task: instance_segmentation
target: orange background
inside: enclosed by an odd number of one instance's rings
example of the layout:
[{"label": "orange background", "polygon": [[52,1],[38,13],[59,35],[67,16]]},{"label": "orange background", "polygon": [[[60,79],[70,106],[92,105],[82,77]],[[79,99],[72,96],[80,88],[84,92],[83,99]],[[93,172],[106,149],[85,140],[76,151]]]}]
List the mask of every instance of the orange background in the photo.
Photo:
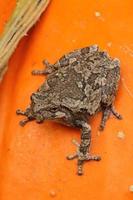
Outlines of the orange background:
[{"label": "orange background", "polygon": [[[129,187],[133,182],[133,77],[133,2],[129,0],[124,1],[120,0],[92,0],[53,0],[49,7],[37,24],[20,43],[9,63],[9,68],[0,86],[0,184],[0,200],[41,200],[54,198],[58,200],[79,200],[83,199],[98,200],[110,200],[114,199],[121,200],[133,199],[133,193],[129,192]],[[19,120],[24,117],[16,116],[15,112],[17,108],[25,109],[28,104],[31,93],[35,91],[43,81],[44,77],[31,76],[31,70],[38,68],[43,69],[42,61],[45,57],[52,63],[56,61],[64,52],[92,44],[98,44],[102,49],[106,49],[112,57],[118,57],[121,61],[121,75],[122,79],[120,85],[119,90],[115,104],[117,109],[123,116],[123,121],[118,121],[112,117],[108,122],[104,132],[99,135],[97,128],[99,124],[101,115],[100,113],[91,120],[92,130],[92,152],[100,154],[103,159],[99,162],[92,162],[84,164],[84,176],[80,177],[76,175],[76,161],[66,161],[66,155],[75,151],[75,146],[70,142],[74,138],[80,139],[80,131],[52,122],[49,122],[39,125],[34,122],[29,123],[23,128],[18,125]],[[9,18],[15,6],[15,0],[0,0],[0,31],[2,32],[5,23]],[[117,137],[118,131],[122,131],[126,134],[124,140]]]}]

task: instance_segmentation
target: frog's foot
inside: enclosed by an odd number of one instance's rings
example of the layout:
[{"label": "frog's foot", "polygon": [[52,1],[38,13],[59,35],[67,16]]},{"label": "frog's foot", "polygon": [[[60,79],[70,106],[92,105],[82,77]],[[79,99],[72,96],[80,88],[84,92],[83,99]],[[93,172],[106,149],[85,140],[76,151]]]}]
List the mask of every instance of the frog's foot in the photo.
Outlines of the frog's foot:
[{"label": "frog's foot", "polygon": [[19,122],[19,125],[23,127],[24,126],[30,121],[32,121],[30,119],[26,118],[22,120]]},{"label": "frog's foot", "polygon": [[89,153],[84,154],[81,152],[79,150],[80,145],[77,141],[73,140],[73,142],[78,148],[77,153],[76,153],[72,155],[68,155],[67,158],[68,160],[72,160],[76,158],[78,159],[78,164],[77,162],[78,168],[77,173],[78,175],[82,175],[83,173],[83,165],[85,161],[92,161],[90,160],[96,161],[100,161],[101,159],[101,157],[96,155],[92,155]]},{"label": "frog's foot", "polygon": [[16,112],[17,115],[26,115],[26,111],[22,111],[21,109],[17,109]]},{"label": "frog's foot", "polygon": [[53,65],[48,62],[49,61],[45,60],[44,59],[43,64],[47,67],[43,70],[34,70],[32,71],[32,75],[45,75],[49,74],[53,72]]},{"label": "frog's foot", "polygon": [[117,112],[114,106],[112,106],[111,109],[112,114],[118,119],[121,120],[122,119],[122,115]]},{"label": "frog's foot", "polygon": [[106,122],[112,113],[117,119],[121,120],[122,118],[122,116],[116,111],[114,106],[111,105],[111,106],[104,108],[103,109],[102,114],[103,112],[102,117],[102,118],[99,129],[100,131],[104,130],[106,123]]},{"label": "frog's foot", "polygon": [[16,114],[19,115],[23,115],[27,117],[27,118],[24,119],[19,122],[19,123],[21,126],[25,126],[26,123],[34,119],[31,117],[33,116],[29,115],[29,113],[30,109],[28,108],[27,107],[26,111],[23,111],[19,109],[17,109]]},{"label": "frog's foot", "polygon": [[50,69],[46,69],[42,70],[34,70],[32,71],[32,75],[46,75],[51,73],[53,71]]}]

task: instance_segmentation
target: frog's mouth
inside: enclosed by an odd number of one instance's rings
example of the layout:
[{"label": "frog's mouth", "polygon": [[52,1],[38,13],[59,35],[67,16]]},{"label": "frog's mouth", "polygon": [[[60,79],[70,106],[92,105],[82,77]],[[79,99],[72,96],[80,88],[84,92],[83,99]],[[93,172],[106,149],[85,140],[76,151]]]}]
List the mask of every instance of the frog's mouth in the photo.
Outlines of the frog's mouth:
[{"label": "frog's mouth", "polygon": [[30,121],[35,120],[35,118],[32,112],[30,107],[29,107],[24,111],[23,111],[19,109],[15,112],[17,113],[15,114],[20,115],[26,116],[26,118],[20,121],[19,124],[22,126],[26,126],[24,125]]}]

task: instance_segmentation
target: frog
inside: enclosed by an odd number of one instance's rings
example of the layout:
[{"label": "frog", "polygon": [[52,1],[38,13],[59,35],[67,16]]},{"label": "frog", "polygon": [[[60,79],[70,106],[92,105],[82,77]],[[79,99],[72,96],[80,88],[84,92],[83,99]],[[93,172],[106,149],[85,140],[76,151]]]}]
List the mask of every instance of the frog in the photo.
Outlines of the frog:
[{"label": "frog", "polygon": [[22,127],[28,122],[34,120],[38,123],[42,123],[47,120],[52,120],[70,127],[74,127],[79,129],[81,133],[81,139],[80,143],[75,140],[72,141],[77,147],[76,153],[68,155],[67,158],[69,160],[77,159],[77,174],[82,176],[83,172],[83,164],[88,161],[100,161],[101,157],[98,155],[92,155],[90,151],[92,134],[91,127],[89,120],[91,116],[95,116],[98,112],[102,112],[102,116],[99,128],[100,131],[104,130],[106,123],[112,113],[117,119],[121,120],[122,116],[116,110],[114,104],[117,93],[120,80],[120,63],[119,59],[115,58],[111,58],[107,52],[100,50],[99,45],[92,45],[77,49],[76,49],[67,53],[62,56],[53,64],[50,63],[46,60],[42,61],[45,67],[41,70],[33,70],[32,73],[34,75],[42,75],[46,76],[46,78],[39,88],[35,92],[31,94],[30,100],[30,104],[24,112],[20,108],[15,112],[19,115],[23,115],[27,117],[19,122]]}]

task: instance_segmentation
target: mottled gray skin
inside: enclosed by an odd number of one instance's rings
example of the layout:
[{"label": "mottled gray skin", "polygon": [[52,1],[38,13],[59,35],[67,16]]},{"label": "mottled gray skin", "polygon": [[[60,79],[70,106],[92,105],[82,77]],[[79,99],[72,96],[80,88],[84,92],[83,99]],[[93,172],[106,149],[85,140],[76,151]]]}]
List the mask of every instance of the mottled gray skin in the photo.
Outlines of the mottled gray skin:
[{"label": "mottled gray skin", "polygon": [[44,61],[45,66],[46,64],[46,69],[41,71],[37,70],[33,70],[32,74],[37,74],[48,75],[46,80],[40,87],[36,92],[31,95],[31,103],[29,107],[25,111],[17,110],[17,114],[21,114],[27,116],[27,118],[19,123],[22,125],[26,125],[24,124],[31,120],[36,120],[39,124],[45,120],[55,120],[60,123],[62,123],[69,126],[76,127],[81,129],[81,143],[74,142],[78,147],[78,151],[73,155],[66,157],[69,159],[78,158],[78,175],[83,175],[82,166],[84,161],[93,160],[99,161],[101,159],[100,156],[92,155],[90,154],[91,132],[91,128],[88,122],[88,117],[96,114],[97,112],[102,111],[103,114],[100,126],[100,130],[104,129],[106,121],[112,112],[118,119],[121,119],[121,115],[115,111],[113,104],[118,86],[119,81],[120,77],[120,65],[118,59],[113,59],[105,52],[99,50],[97,45],[93,45],[88,47],[82,48],[69,53],[60,58],[56,63],[52,65],[48,61]]}]

